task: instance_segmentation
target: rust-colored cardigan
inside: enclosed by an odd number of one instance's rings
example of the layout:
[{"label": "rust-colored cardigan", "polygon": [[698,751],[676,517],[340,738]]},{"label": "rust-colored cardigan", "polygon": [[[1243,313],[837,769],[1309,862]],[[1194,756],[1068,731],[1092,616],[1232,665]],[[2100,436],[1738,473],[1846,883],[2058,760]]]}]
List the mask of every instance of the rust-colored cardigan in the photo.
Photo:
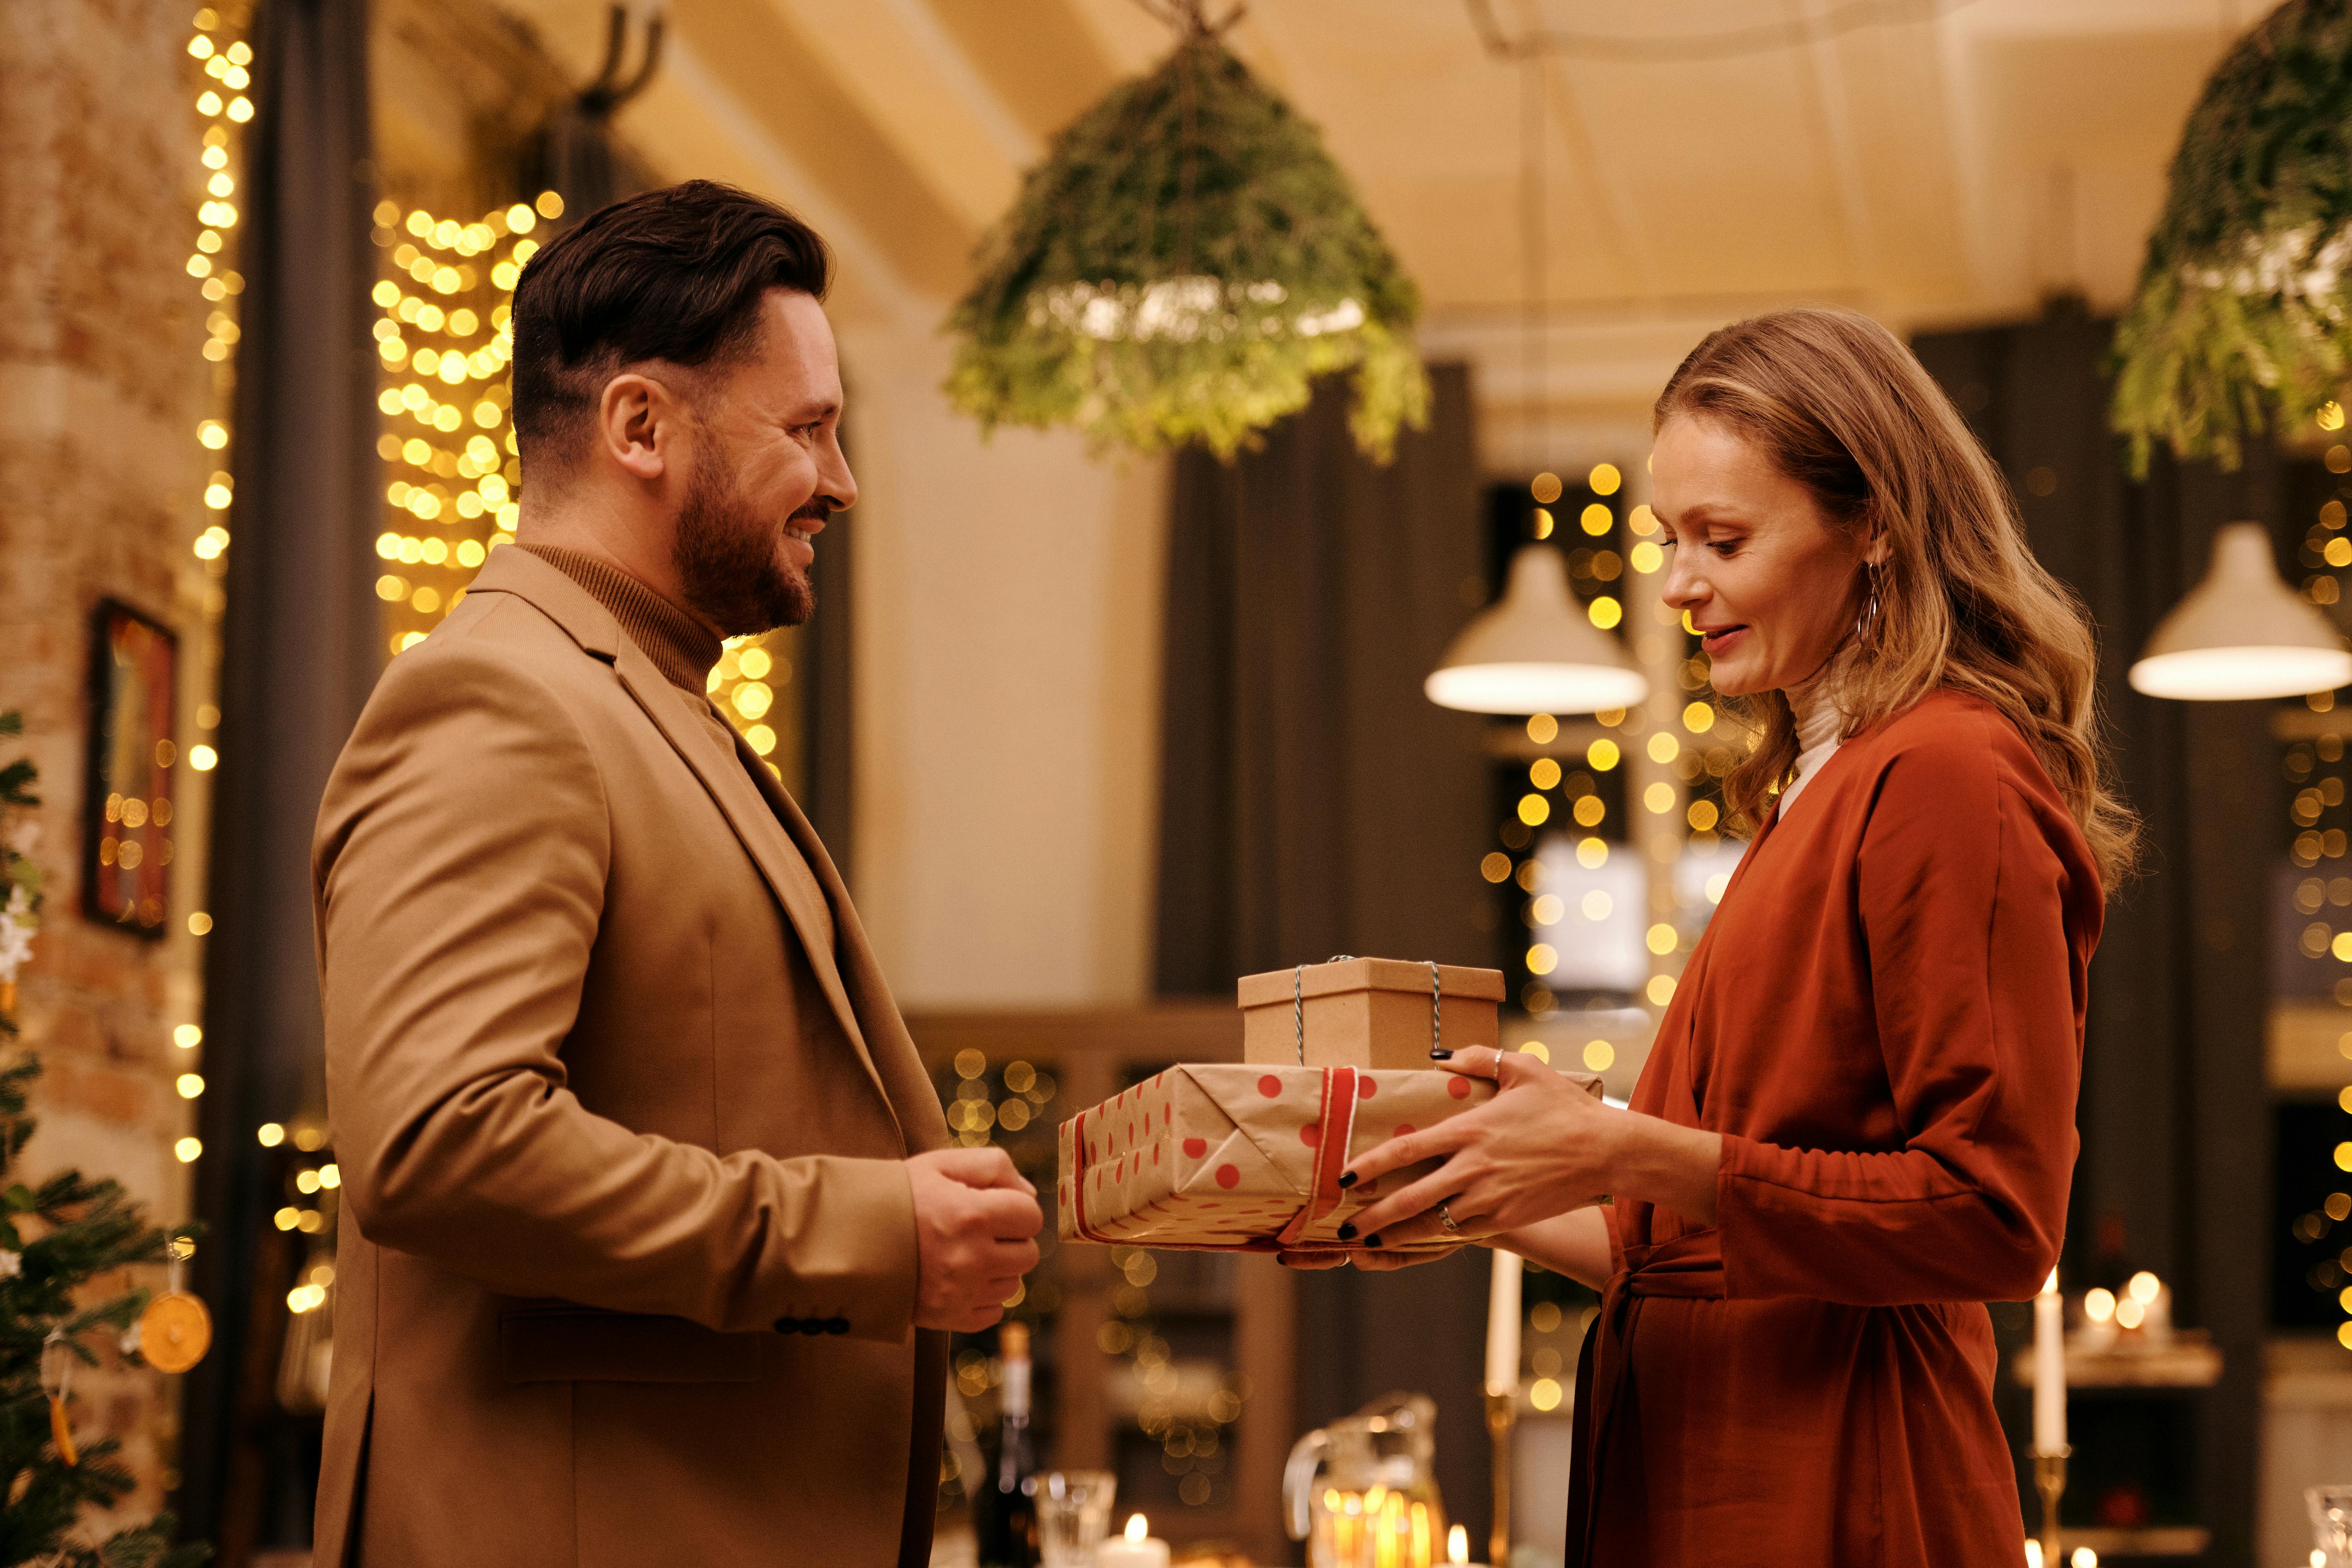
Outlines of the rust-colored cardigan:
[{"label": "rust-colored cardigan", "polygon": [[1611,1215],[1615,1268],[1581,1364],[1569,1560],[1600,1565],[1986,1565],[2020,1563],[2024,1535],[2012,1467],[1991,1398],[1997,1362],[1985,1301],[2032,1296],[2053,1265],[2063,1235],[2089,962],[2104,916],[2098,873],[2074,820],[2019,731],[1986,702],[1948,691],[1848,741],[1745,855],[1670,1006],[1633,1096],[1633,1109],[1725,1135],[1714,1228],[1635,1201]]}]

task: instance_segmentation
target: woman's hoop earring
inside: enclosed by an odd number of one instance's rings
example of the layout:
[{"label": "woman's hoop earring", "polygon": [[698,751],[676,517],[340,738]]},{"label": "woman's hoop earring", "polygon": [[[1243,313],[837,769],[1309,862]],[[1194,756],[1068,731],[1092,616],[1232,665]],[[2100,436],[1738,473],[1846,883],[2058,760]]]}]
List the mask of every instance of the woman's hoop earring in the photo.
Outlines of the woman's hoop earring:
[{"label": "woman's hoop earring", "polygon": [[1857,645],[1866,656],[1874,657],[1880,650],[1882,625],[1881,595],[1883,564],[1872,563],[1867,567],[1868,584],[1866,605],[1857,618],[1854,633]]}]

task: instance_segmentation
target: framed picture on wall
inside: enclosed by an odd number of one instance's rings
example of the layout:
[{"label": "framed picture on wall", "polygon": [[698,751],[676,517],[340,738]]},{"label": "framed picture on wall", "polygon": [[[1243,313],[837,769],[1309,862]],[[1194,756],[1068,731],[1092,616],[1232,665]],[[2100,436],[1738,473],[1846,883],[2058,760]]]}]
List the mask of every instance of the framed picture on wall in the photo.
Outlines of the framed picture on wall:
[{"label": "framed picture on wall", "polygon": [[177,756],[174,720],[177,638],[167,627],[123,604],[103,599],[94,616],[83,886],[85,911],[89,918],[149,939],[164,935],[169,909],[169,868],[173,858],[171,781]]}]

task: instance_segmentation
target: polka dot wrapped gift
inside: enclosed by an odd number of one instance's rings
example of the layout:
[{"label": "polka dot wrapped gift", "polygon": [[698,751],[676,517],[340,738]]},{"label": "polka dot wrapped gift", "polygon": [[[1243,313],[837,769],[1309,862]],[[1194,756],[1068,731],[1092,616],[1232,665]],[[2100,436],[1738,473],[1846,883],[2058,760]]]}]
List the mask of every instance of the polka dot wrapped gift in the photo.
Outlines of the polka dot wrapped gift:
[{"label": "polka dot wrapped gift", "polygon": [[[1260,1251],[1342,1247],[1338,1227],[1386,1190],[1407,1184],[1431,1168],[1427,1163],[1344,1191],[1337,1184],[1351,1158],[1406,1131],[1435,1125],[1493,1098],[1493,1084],[1434,1068],[1373,1067],[1399,1057],[1360,1036],[1351,1049],[1295,1052],[1292,1061],[1175,1066],[1062,1122],[1056,1196],[1060,1237],[1167,1249]],[[1429,1062],[1429,1004],[1423,1002],[1418,1061]],[[1597,1095],[1597,1077],[1570,1074]]]}]

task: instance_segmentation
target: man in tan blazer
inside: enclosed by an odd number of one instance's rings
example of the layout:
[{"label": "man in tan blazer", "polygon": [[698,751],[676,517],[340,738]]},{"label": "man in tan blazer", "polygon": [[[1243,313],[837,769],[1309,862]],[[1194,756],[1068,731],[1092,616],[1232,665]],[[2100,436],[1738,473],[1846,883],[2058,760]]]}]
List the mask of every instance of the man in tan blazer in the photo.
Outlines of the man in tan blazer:
[{"label": "man in tan blazer", "polygon": [[948,1331],[986,1327],[1037,1257],[1035,1196],[999,1150],[950,1150],[940,1109],[835,868],[795,804],[704,695],[723,637],[807,617],[815,536],[856,491],[835,436],[842,393],[821,300],[829,265],[821,241],[789,214],[740,192],[697,182],[607,207],[532,258],[516,294],[514,416],[528,480],[517,544],[498,547],[443,626],[389,666],[334,771],[317,826],[314,879],[331,1111],[343,1184],[337,1333],[315,1544],[319,1568],[915,1568],[929,1552]]}]

